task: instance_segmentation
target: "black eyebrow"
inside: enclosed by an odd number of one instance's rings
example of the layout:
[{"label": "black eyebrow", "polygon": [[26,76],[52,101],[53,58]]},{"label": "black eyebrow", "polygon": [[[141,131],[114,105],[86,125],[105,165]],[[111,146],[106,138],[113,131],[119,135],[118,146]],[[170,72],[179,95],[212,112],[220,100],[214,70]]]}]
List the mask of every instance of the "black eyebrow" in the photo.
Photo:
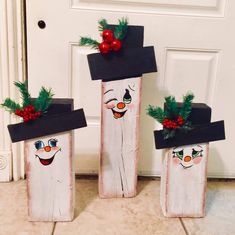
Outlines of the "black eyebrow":
[{"label": "black eyebrow", "polygon": [[112,101],[117,101],[117,99],[115,98],[111,98],[113,99],[110,99],[104,103],[106,104]]},{"label": "black eyebrow", "polygon": [[103,93],[105,94],[111,91],[113,91],[113,89],[110,89],[105,92]]},{"label": "black eyebrow", "polygon": [[136,91],[130,87],[130,85],[127,86],[133,91]]}]

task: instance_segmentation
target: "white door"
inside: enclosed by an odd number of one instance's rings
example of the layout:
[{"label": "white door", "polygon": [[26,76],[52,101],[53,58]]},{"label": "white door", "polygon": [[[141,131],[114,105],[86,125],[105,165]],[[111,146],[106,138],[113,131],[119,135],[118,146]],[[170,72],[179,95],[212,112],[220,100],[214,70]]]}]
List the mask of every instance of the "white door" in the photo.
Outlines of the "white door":
[{"label": "white door", "polygon": [[[96,173],[98,168],[100,125],[100,96],[101,86],[99,81],[91,81],[86,56],[93,51],[88,48],[82,48],[78,46],[79,37],[88,35],[98,39],[97,21],[101,18],[105,18],[114,25],[120,17],[127,16],[131,25],[143,25],[145,29],[145,45],[154,45],[159,73],[145,75],[143,79],[141,125],[141,154],[139,164],[139,175],[159,175],[161,168],[161,151],[154,150],[153,130],[161,127],[152,119],[145,114],[148,104],[163,105],[163,97],[169,94],[175,95],[178,99],[189,90],[193,91],[196,97],[195,102],[205,102],[213,108],[212,121],[225,119],[227,140],[216,142],[210,144],[209,169],[209,175],[213,177],[235,177],[235,162],[233,158],[233,140],[235,136],[234,110],[233,103],[235,96],[233,91],[235,75],[234,57],[235,47],[235,21],[234,17],[235,7],[235,1],[229,0],[119,0],[113,1],[99,0],[26,0],[27,28],[28,72],[29,87],[33,95],[37,95],[40,85],[52,87],[56,97],[74,97],[76,108],[84,107],[89,127],[76,131],[75,141],[76,157],[76,173]],[[46,26],[43,30],[37,25],[41,19],[45,22]]]}]

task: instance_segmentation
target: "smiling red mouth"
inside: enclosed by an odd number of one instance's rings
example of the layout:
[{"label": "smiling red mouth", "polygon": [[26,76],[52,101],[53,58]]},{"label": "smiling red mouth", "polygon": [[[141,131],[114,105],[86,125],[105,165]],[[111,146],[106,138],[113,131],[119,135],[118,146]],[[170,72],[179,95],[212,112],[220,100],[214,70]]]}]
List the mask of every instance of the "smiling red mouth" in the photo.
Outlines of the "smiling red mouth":
[{"label": "smiling red mouth", "polygon": [[51,158],[47,159],[40,158],[38,155],[34,155],[39,158],[39,162],[40,161],[42,165],[46,166],[51,164],[53,161],[56,154],[60,151],[62,150],[60,148]]},{"label": "smiling red mouth", "polygon": [[54,160],[54,156],[48,159],[43,159],[38,156],[37,156],[39,159],[42,165],[47,166],[45,165],[50,165],[53,161]]},{"label": "smiling red mouth", "polygon": [[114,118],[118,119],[119,118],[123,117],[125,114],[127,110],[126,110],[123,112],[119,112],[115,111],[112,109],[113,114]]}]

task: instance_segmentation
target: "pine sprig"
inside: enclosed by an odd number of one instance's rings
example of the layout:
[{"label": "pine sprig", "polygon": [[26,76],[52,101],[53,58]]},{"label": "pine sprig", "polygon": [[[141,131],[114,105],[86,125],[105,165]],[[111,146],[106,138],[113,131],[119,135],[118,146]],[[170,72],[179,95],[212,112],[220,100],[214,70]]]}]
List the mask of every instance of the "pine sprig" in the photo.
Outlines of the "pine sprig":
[{"label": "pine sprig", "polygon": [[39,93],[39,94],[38,98],[34,101],[34,104],[36,111],[42,111],[40,112],[45,113],[49,107],[52,101],[52,98],[54,94],[52,93],[51,89],[47,89],[43,87],[42,87]]},{"label": "pine sprig", "polygon": [[177,103],[175,99],[175,97],[171,96],[169,96],[165,98],[166,107],[166,111],[165,111],[168,117],[168,118],[172,119],[175,118],[176,115],[178,115],[178,110]]},{"label": "pine sprig", "polygon": [[7,108],[5,109],[11,113],[16,113],[14,112],[18,109],[22,109],[21,108],[20,104],[17,103],[9,98],[6,98],[4,102],[4,103],[1,104],[2,107]]},{"label": "pine sprig", "polygon": [[176,134],[177,131],[185,132],[185,133],[193,129],[191,122],[187,121],[192,109],[192,101],[194,97],[195,96],[191,93],[187,93],[183,98],[183,103],[181,108],[179,108],[175,99],[175,97],[171,96],[165,97],[165,110],[159,107],[155,107],[150,105],[147,109],[147,114],[155,119],[160,123],[163,125],[163,133],[164,139],[166,139],[173,138]]},{"label": "pine sprig", "polygon": [[179,113],[179,115],[180,115],[185,119],[183,120],[187,120],[190,113],[191,113],[192,107],[192,100],[194,99],[194,95],[193,94],[189,92],[189,93],[186,94],[183,98],[183,104],[181,109]]},{"label": "pine sprig", "polygon": [[27,81],[23,82],[14,82],[14,84],[19,90],[21,94],[22,102],[22,104],[23,108],[30,104],[31,104],[31,98],[27,88]]},{"label": "pine sprig", "polygon": [[159,122],[162,123],[164,119],[165,117],[166,119],[166,116],[164,110],[162,108],[158,107],[154,108],[156,107],[149,105],[149,107],[147,109],[147,114],[155,119]]},{"label": "pine sprig", "polygon": [[99,31],[102,32],[105,30],[110,28],[110,26],[108,24],[106,19],[102,19],[98,21],[99,26],[98,27]]},{"label": "pine sprig", "polygon": [[99,42],[89,37],[81,37],[79,43],[80,46],[90,46],[95,49],[98,49],[99,43]]},{"label": "pine sprig", "polygon": [[117,38],[119,40],[123,40],[127,32],[128,26],[128,22],[127,18],[121,18],[123,19],[119,19],[119,24],[115,27],[114,34],[115,38]]}]

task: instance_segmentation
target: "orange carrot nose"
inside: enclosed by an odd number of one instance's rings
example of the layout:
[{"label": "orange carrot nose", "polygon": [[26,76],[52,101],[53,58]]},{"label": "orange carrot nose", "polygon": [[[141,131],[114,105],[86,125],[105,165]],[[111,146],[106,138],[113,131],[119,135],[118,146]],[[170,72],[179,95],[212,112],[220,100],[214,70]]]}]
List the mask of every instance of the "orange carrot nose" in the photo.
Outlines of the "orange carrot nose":
[{"label": "orange carrot nose", "polygon": [[124,109],[126,105],[124,104],[126,103],[120,102],[117,104],[117,108],[120,109]]},{"label": "orange carrot nose", "polygon": [[46,152],[50,152],[51,151],[51,147],[49,146],[45,146],[44,149]]},{"label": "orange carrot nose", "polygon": [[185,156],[184,161],[187,162],[191,161],[191,156]]}]

